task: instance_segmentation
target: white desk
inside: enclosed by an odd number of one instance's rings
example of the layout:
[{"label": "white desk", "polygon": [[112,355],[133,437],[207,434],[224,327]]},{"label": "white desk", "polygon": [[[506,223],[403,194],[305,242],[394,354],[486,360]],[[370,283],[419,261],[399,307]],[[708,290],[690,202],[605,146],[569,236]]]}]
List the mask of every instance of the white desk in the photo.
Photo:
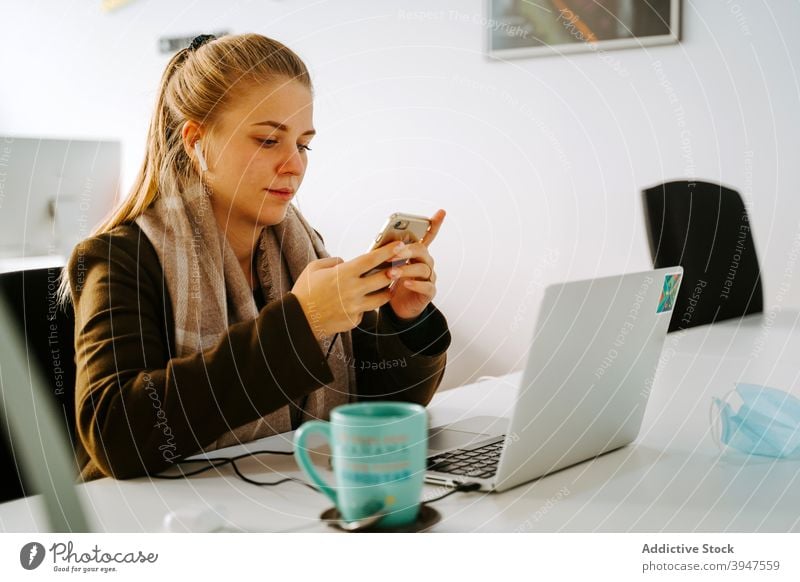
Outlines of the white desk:
[{"label": "white desk", "polygon": [[[628,532],[668,531],[775,532],[800,531],[800,461],[721,457],[709,431],[709,404],[712,395],[722,396],[737,381],[750,381],[789,390],[798,385],[800,350],[800,314],[782,312],[773,320],[757,316],[668,335],[662,357],[663,366],[653,387],[641,434],[632,445],[501,494],[458,493],[434,504],[444,517],[434,530],[444,532],[501,531],[593,531]],[[330,505],[328,499],[299,484],[290,483],[264,489],[239,481],[228,468],[219,474],[211,473],[180,481],[138,479],[129,481],[99,480],[79,487],[92,523],[100,531],[160,531],[165,513],[189,505],[223,504],[232,526],[254,531],[334,531],[316,521],[321,512]],[[433,426],[471,415],[507,415],[514,399],[516,373],[499,380],[486,381],[437,394],[429,409]],[[0,504],[0,531],[46,531],[37,497]],[[302,477],[292,457],[267,456],[241,464],[248,474],[262,480],[277,480],[282,474]],[[247,445],[253,448],[290,449],[290,443],[282,435]],[[426,485],[424,496],[430,499],[443,491]],[[223,452],[232,454],[245,447],[234,447]]]},{"label": "white desk", "polygon": [[66,263],[66,258],[61,255],[33,255],[35,256],[13,257],[4,257],[0,256],[0,273],[13,272],[25,270],[38,269],[56,267],[63,267]]}]

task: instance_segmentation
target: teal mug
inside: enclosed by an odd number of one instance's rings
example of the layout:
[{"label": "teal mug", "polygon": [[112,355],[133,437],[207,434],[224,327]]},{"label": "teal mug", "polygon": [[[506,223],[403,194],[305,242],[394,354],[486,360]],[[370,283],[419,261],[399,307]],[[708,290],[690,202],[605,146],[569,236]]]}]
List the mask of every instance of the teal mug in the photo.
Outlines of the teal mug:
[{"label": "teal mug", "polygon": [[[296,432],[294,439],[295,456],[299,465],[308,476],[334,503],[343,519],[348,522],[364,518],[381,511],[386,513],[376,525],[382,528],[403,526],[415,522],[419,511],[426,466],[427,446],[427,413],[422,405],[400,402],[365,402],[338,406],[331,411],[330,422],[316,421],[305,422]],[[320,433],[329,441],[336,486],[329,486],[318,474],[309,458],[306,444],[308,436],[313,433]]]}]

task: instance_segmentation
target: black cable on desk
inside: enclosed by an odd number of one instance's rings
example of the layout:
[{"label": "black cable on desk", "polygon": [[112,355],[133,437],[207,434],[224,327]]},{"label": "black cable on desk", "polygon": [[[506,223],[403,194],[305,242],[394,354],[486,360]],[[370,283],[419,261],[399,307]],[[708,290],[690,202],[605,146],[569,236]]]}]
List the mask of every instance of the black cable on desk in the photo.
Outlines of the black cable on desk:
[{"label": "black cable on desk", "polygon": [[438,501],[455,493],[462,492],[467,492],[476,491],[480,489],[480,483],[474,482],[469,482],[460,484],[450,491],[440,496],[433,499],[424,501],[420,504],[424,505]]},{"label": "black cable on desk", "polygon": [[[190,463],[209,463],[208,465],[188,472],[181,471],[179,475],[152,475],[153,478],[175,480],[193,476],[228,465],[232,467],[237,476],[245,482],[258,486],[274,486],[289,482],[295,482],[303,485],[317,492],[321,492],[318,488],[300,479],[289,477],[272,482],[262,482],[249,478],[241,471],[236,462],[242,459],[264,454],[287,455],[293,455],[293,452],[281,451],[258,450],[241,454],[234,457],[219,457],[211,459],[196,459],[177,461],[174,465],[179,466]],[[461,483],[447,493],[435,498],[420,503],[424,505],[436,502],[455,493],[476,491],[480,488],[480,484],[476,482]]]},{"label": "black cable on desk", "polygon": [[288,482],[295,482],[303,485],[319,493],[318,488],[300,479],[289,477],[273,482],[260,482],[248,477],[241,471],[236,462],[242,459],[264,454],[287,455],[293,455],[294,452],[261,450],[257,450],[232,457],[219,457],[211,459],[195,459],[178,461],[174,464],[179,467],[182,465],[190,463],[209,463],[208,465],[192,471],[186,472],[181,471],[179,475],[152,475],[152,477],[160,479],[169,479],[173,480],[186,478],[228,465],[232,467],[237,476],[245,482],[258,486],[273,486]]}]

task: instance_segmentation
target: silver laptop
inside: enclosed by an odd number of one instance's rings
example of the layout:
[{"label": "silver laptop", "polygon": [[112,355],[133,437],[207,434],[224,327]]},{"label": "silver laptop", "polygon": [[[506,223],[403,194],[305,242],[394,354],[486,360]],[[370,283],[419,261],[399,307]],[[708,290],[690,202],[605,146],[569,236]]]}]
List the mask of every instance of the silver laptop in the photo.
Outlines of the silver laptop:
[{"label": "silver laptop", "polygon": [[551,285],[545,290],[529,355],[510,418],[474,417],[430,430],[427,482],[447,486],[477,481],[484,491],[502,491],[629,444],[638,435],[683,272],[681,266],[638,273]]}]

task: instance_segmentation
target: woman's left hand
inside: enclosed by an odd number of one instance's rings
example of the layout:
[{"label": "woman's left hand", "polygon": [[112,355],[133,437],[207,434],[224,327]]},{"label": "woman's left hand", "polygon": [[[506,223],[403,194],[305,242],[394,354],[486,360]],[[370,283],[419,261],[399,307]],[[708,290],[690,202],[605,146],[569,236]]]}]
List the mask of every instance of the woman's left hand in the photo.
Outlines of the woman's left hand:
[{"label": "woman's left hand", "polygon": [[388,303],[398,318],[410,320],[419,316],[433,299],[436,293],[436,274],[434,268],[434,261],[428,250],[429,246],[435,238],[440,228],[446,213],[440,208],[431,219],[431,226],[421,242],[409,244],[405,247],[411,254],[407,264],[395,267],[386,271],[388,277],[397,281],[391,290],[391,298]]}]

